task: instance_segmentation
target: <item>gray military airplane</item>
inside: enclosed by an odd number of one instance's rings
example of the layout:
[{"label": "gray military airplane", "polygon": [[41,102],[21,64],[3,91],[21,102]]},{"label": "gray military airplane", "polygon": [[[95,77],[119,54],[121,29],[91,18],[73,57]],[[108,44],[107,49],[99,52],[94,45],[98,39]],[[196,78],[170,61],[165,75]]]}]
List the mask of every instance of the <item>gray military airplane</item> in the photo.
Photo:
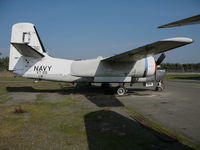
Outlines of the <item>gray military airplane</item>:
[{"label": "gray military airplane", "polygon": [[165,74],[165,70],[158,70],[157,66],[161,64],[165,57],[163,53],[157,60],[152,56],[160,53],[192,43],[193,41],[192,39],[183,37],[171,38],[162,40],[133,49],[126,52],[109,57],[103,58],[104,57],[99,57],[95,59],[79,60],[70,60],[66,59],[54,58],[48,55],[41,41],[37,31],[34,25],[30,23],[19,23],[13,25],[12,30],[10,49],[9,64],[9,70],[22,77],[46,80],[60,81],[76,83],[82,82],[91,83],[102,83],[102,86],[108,85],[110,83],[119,83],[119,86],[117,90],[117,95],[124,95],[127,91],[125,87],[125,83],[129,83],[132,84],[138,82],[143,83],[147,86],[152,86],[154,81],[161,81]]}]

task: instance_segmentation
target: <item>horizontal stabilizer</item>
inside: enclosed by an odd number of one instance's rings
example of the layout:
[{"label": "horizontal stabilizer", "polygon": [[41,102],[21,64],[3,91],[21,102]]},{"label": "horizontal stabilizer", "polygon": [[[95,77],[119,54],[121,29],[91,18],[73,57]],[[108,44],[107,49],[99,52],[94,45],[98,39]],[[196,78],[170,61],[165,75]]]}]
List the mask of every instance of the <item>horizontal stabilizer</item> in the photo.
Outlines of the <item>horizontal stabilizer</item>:
[{"label": "horizontal stabilizer", "polygon": [[30,46],[26,44],[28,43],[11,43],[17,50],[21,55],[28,57],[40,58],[44,57],[44,55],[33,48]]}]

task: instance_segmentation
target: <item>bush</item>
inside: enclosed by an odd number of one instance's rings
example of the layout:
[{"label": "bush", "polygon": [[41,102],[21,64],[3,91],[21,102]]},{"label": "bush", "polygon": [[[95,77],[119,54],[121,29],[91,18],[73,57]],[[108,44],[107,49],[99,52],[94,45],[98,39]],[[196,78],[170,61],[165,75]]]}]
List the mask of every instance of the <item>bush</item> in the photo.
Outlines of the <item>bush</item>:
[{"label": "bush", "polygon": [[8,69],[9,59],[8,57],[2,57],[4,58],[0,58],[0,71],[3,71]]}]

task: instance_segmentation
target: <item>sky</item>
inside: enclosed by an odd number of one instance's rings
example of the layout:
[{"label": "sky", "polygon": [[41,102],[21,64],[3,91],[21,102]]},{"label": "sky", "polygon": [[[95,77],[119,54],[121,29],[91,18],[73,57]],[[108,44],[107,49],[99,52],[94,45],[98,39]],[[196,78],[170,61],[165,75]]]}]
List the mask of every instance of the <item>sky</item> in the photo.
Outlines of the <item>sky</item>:
[{"label": "sky", "polygon": [[69,0],[58,1],[52,0],[0,0],[0,51],[4,57],[9,55],[9,51],[12,25],[21,22],[28,22],[33,23],[36,27],[45,48],[49,55],[60,58],[75,59],[89,59],[101,56],[105,57],[117,54],[157,41],[168,38],[177,37],[185,37],[192,38],[195,42],[186,46],[166,52],[167,57],[164,62],[175,63],[200,63],[200,24],[179,27],[162,29],[157,29],[158,26],[174,21],[195,15],[200,13],[200,0],[124,0]]}]

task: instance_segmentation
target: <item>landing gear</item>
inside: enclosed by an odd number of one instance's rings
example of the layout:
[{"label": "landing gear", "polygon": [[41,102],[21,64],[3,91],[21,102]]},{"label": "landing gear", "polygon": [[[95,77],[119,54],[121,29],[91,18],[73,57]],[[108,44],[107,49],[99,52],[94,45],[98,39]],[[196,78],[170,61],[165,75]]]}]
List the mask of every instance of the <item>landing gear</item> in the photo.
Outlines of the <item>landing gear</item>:
[{"label": "landing gear", "polygon": [[103,82],[101,85],[102,88],[106,88],[105,89],[110,87],[110,84],[108,83]]},{"label": "landing gear", "polygon": [[163,80],[160,80],[157,85],[155,90],[160,92],[164,90],[165,88],[165,86]]},{"label": "landing gear", "polygon": [[93,86],[91,85],[93,84],[89,83],[86,85],[90,88]]},{"label": "landing gear", "polygon": [[[124,85],[126,85],[124,83],[120,83],[118,87],[117,88],[113,88],[115,89],[114,92],[115,92],[120,96],[122,96],[127,93],[127,90]],[[113,94],[113,91],[110,84],[108,83],[103,82],[102,84],[101,82],[101,87],[105,90],[109,90],[110,91],[111,89]]]},{"label": "landing gear", "polygon": [[126,95],[127,90],[124,85],[123,83],[122,86],[121,84],[117,90],[117,94],[120,96],[124,95],[125,93]]},{"label": "landing gear", "polygon": [[117,94],[120,96],[124,95],[126,93],[126,89],[122,87],[119,87],[117,91]]}]

